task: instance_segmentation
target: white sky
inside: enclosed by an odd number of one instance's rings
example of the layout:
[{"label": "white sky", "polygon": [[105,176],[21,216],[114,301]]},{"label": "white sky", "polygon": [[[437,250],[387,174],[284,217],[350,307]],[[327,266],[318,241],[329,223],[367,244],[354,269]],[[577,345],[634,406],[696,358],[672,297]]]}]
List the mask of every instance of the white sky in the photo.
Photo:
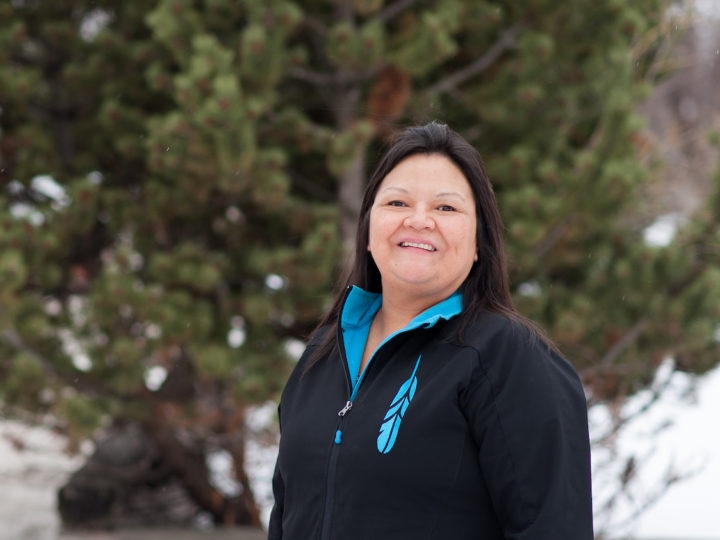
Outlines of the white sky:
[{"label": "white sky", "polygon": [[686,463],[692,467],[699,463],[703,464],[699,473],[689,479],[674,485],[660,501],[640,517],[635,528],[637,538],[662,538],[693,539],[697,538],[720,539],[720,424],[718,417],[720,410],[720,367],[716,369],[699,380],[696,403],[668,402],[660,404],[659,414],[666,414],[674,418],[674,425],[656,439],[656,443],[660,452],[666,456],[675,458],[680,465]]},{"label": "white sky", "polygon": [[[664,416],[672,419],[673,425],[655,437],[656,452],[653,458],[656,463],[647,463],[644,471],[645,477],[660,476],[664,470],[659,468],[661,459],[673,460],[680,466],[686,465],[691,469],[701,464],[701,470],[698,474],[671,487],[663,498],[641,515],[629,532],[633,532],[638,539],[720,539],[720,420],[720,367],[716,367],[712,372],[699,379],[694,402],[669,398],[660,403],[653,413],[659,418]],[[701,16],[720,18],[720,0],[696,0],[695,5]],[[643,434],[643,426],[637,426],[632,432],[627,434],[625,444],[629,447],[647,445],[647,433]]]},{"label": "white sky", "polygon": [[[674,463],[678,470],[699,471],[689,478],[673,485],[657,503],[641,514],[640,518],[624,529],[612,529],[615,534],[623,533],[639,540],[650,539],[675,539],[680,540],[703,539],[720,540],[720,424],[717,417],[720,412],[720,365],[711,372],[696,380],[682,373],[674,373],[667,391],[663,393],[663,398],[622,433],[618,442],[619,451],[618,468],[604,471],[606,478],[600,478],[595,470],[593,481],[598,484],[611,478],[625,464],[623,459],[632,454],[639,457],[638,475],[633,495],[638,500],[660,482],[669,464]],[[620,522],[630,506],[626,500],[622,500],[616,509],[614,522]],[[627,404],[630,409],[640,406],[647,395],[638,395]],[[602,459],[603,453],[595,448],[593,458]],[[603,411],[596,411],[599,415],[591,415],[591,419],[601,417]],[[668,428],[659,428],[669,422]]]}]

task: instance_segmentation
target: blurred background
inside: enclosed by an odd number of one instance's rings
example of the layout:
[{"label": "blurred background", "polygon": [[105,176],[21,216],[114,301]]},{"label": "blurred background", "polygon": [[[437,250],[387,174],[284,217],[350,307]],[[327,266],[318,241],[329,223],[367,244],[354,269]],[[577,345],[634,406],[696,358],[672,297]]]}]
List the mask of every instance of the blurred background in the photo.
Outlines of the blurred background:
[{"label": "blurred background", "polygon": [[580,373],[586,389],[591,429],[597,539],[720,539],[720,432],[716,418],[720,406],[720,0],[276,0],[158,0],[143,2],[99,0],[4,0],[0,8],[0,539],[173,537],[200,536],[261,538],[272,502],[269,484],[278,440],[275,406],[286,378],[332,295],[335,280],[346,263],[364,183],[387,141],[403,126],[439,119],[473,142],[484,158],[506,223],[506,245],[515,301],[520,311],[541,323]]}]

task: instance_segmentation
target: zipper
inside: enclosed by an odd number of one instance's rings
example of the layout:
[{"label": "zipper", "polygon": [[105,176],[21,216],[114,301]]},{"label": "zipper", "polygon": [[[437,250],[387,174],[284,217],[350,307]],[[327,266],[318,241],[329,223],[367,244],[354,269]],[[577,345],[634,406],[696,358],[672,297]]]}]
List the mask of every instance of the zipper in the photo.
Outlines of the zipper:
[{"label": "zipper", "polygon": [[[342,426],[346,415],[350,413],[362,382],[375,355],[374,353],[365,368],[358,377],[353,386],[346,357],[343,337],[339,317],[338,319],[336,342],[341,363],[346,375],[346,381],[349,397],[345,404],[337,413],[339,418],[331,445],[326,482],[325,500],[323,510],[322,519],[321,540],[329,540],[333,504],[334,506],[335,477],[339,453],[343,435]],[[346,287],[345,295],[339,312],[341,315],[352,287]],[[376,352],[386,343],[382,343]]]},{"label": "zipper", "polygon": [[[344,367],[349,398],[344,406],[338,413],[339,418],[331,445],[326,480],[325,499],[323,507],[322,522],[320,540],[330,540],[330,530],[333,504],[334,506],[335,477],[339,452],[339,447],[342,441],[342,426],[345,415],[351,410],[354,397],[354,390],[351,386],[351,380],[344,349],[344,344],[340,322],[340,315],[338,316],[336,343],[341,363]],[[341,305],[339,313],[341,314],[347,300],[351,287],[346,287],[345,296]]]},{"label": "zipper", "polygon": [[330,540],[330,530],[332,510],[334,503],[334,483],[339,453],[339,448],[342,435],[341,425],[342,423],[342,418],[341,416],[331,448],[326,484],[325,500],[322,519],[321,540]]},{"label": "zipper", "polygon": [[325,500],[323,512],[321,535],[321,539],[330,539],[330,530],[332,510],[334,503],[334,494],[335,476],[340,447],[342,440],[342,425],[345,415],[352,409],[352,403],[349,399],[343,408],[337,413],[339,418],[337,426],[330,451],[330,455],[326,483]]},{"label": "zipper", "polygon": [[342,425],[345,418],[350,412],[364,378],[377,354],[383,347],[404,331],[395,332],[386,338],[373,353],[367,364],[353,386],[348,366],[340,322],[340,318],[352,286],[347,286],[345,295],[339,311],[336,338],[336,342],[341,363],[345,371],[347,387],[349,398],[346,403],[337,413],[339,418],[331,444],[326,481],[325,499],[323,508],[321,533],[320,540],[330,540],[330,533],[332,510],[334,504],[335,478],[337,464],[343,432]]},{"label": "zipper", "polygon": [[[348,388],[350,395],[344,406],[339,410],[337,414],[339,418],[331,445],[326,484],[325,499],[322,517],[321,540],[330,540],[330,529],[331,525],[332,509],[334,505],[335,477],[342,438],[343,434],[342,427],[344,419],[351,411],[353,404],[365,375],[369,368],[375,355],[374,353],[365,368],[356,381],[355,385],[351,386],[350,382],[341,329],[338,329],[338,345],[341,361],[345,367],[348,378]],[[375,352],[376,354],[386,342],[383,342]]]},{"label": "zipper", "polygon": [[338,412],[338,416],[343,417],[347,414],[352,407],[352,401],[347,401],[345,406]]}]

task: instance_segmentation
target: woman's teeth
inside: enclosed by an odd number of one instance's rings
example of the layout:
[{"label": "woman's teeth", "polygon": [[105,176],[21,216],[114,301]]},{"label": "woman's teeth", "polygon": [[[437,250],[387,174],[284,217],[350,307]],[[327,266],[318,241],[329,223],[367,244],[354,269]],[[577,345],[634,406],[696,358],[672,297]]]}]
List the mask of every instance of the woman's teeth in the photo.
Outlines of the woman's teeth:
[{"label": "woman's teeth", "polygon": [[408,242],[402,242],[400,247],[413,247],[423,249],[429,251],[436,251],[436,249],[431,245],[422,243]]}]

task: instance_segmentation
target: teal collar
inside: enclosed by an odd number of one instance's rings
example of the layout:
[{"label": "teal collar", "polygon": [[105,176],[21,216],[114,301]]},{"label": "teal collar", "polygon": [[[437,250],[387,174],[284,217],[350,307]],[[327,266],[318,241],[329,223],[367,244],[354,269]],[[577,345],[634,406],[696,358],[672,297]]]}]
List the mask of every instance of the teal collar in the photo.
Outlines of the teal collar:
[{"label": "teal collar", "polygon": [[[369,326],[382,303],[382,294],[369,292],[357,286],[352,286],[345,302],[340,319],[342,329],[353,329],[363,326]],[[427,309],[412,320],[402,331],[410,330],[423,325],[429,328],[436,324],[441,319],[447,320],[461,313],[463,304],[463,294],[457,291],[441,302]]]},{"label": "teal collar", "polygon": [[[340,318],[340,324],[343,334],[346,356],[353,386],[356,385],[360,363],[367,339],[371,322],[382,304],[382,294],[369,292],[356,286],[352,286],[346,299]],[[429,308],[410,321],[407,326],[387,337],[380,346],[398,334],[422,327],[429,328],[435,325],[441,319],[448,320],[462,312],[463,298],[461,292],[457,291],[441,302]]]}]

